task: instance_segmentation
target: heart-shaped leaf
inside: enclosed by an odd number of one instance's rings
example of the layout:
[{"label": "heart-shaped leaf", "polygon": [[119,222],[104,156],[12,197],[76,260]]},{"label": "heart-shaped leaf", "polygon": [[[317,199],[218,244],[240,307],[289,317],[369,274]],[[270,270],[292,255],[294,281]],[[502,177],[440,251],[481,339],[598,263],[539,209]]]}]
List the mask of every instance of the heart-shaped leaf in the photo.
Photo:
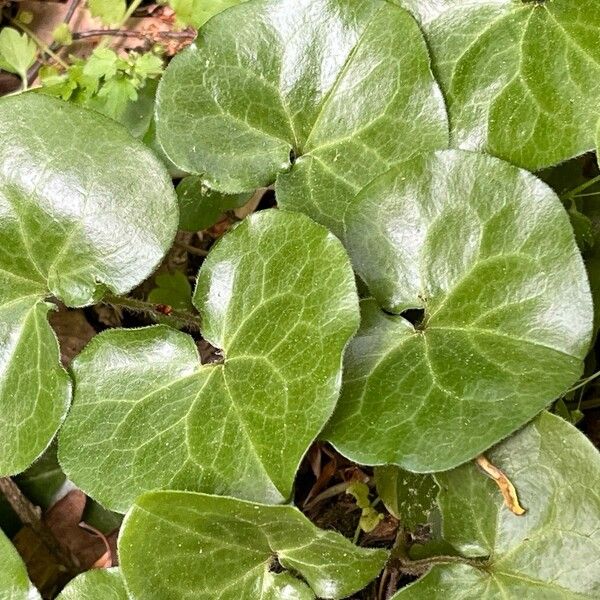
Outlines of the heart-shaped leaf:
[{"label": "heart-shaped leaf", "polygon": [[95,569],[86,572],[80,575],[68,584],[56,600],[128,600],[129,598],[118,568],[112,568],[110,569]]},{"label": "heart-shaped leaf", "polygon": [[86,572],[80,575],[68,584],[56,600],[128,600],[129,598],[118,568],[112,568],[110,569],[95,569]]},{"label": "heart-shaped leaf", "polygon": [[490,461],[503,470],[517,490],[520,501],[528,512],[518,517],[507,509],[495,484],[471,464],[435,476],[442,489],[439,499],[443,517],[443,535],[466,558],[483,557],[480,567],[456,563],[436,566],[422,579],[400,591],[393,600],[445,600],[451,598],[476,598],[480,600],[511,598],[554,600],[597,599],[600,595],[600,573],[597,567],[600,554],[600,530],[597,525],[600,514],[600,456],[588,440],[572,425],[548,413],[542,413],[535,421],[490,452]]},{"label": "heart-shaped leaf", "polygon": [[41,597],[28,578],[26,567],[15,548],[0,529],[0,600],[41,600]]},{"label": "heart-shaped leaf", "polygon": [[176,199],[166,171],[152,153],[120,127],[104,117],[39,94],[27,94],[0,100],[0,405],[5,416],[0,422],[0,474],[12,474],[24,470],[48,445],[64,416],[70,399],[70,382],[60,365],[57,341],[47,321],[47,313],[52,306],[43,299],[55,296],[71,307],[95,302],[107,288],[120,293],[128,291],[150,274],[172,241],[177,225]]},{"label": "heart-shaped leaf", "polygon": [[[386,550],[358,548],[338,533],[319,529],[294,507],[260,505],[238,500],[195,493],[166,491],[148,493],[136,501],[126,518],[119,542],[122,572],[128,588],[137,600],[157,598],[208,600],[309,599],[314,597],[311,590],[320,598],[343,598],[363,588],[380,572],[387,558]],[[278,564],[293,573],[300,575],[306,583],[285,573],[277,575],[271,571]]]},{"label": "heart-shaped leaf", "polygon": [[183,171],[200,175],[208,187],[227,193],[240,193],[276,182],[279,206],[304,211],[339,235],[343,234],[343,216],[348,199],[390,165],[422,151],[448,147],[448,134],[444,102],[430,71],[428,53],[419,28],[411,16],[398,6],[379,0],[255,0],[229,9],[213,18],[201,30],[195,43],[173,59],[162,79],[157,96],[157,137],[168,157]]},{"label": "heart-shaped leaf", "polygon": [[495,158],[463,151],[442,151],[404,162],[376,180],[355,199],[347,215],[349,248],[355,267],[376,299],[362,301],[362,327],[346,353],[344,388],[338,407],[326,434],[342,453],[362,464],[394,464],[419,472],[447,470],[475,456],[521,426],[568,388],[579,377],[592,333],[592,305],[587,277],[566,212],[552,190],[532,175]]},{"label": "heart-shaped leaf", "polygon": [[193,338],[166,327],[109,331],[96,337],[72,365],[77,388],[73,408],[61,433],[58,458],[71,480],[108,508],[125,511],[142,491],[159,488],[192,489],[276,503],[288,499],[300,459],[332,413],[340,389],[342,352],[358,325],[358,306],[353,273],[345,250],[332,234],[300,213],[272,210],[252,215],[222,239],[210,253],[200,272],[193,300],[203,319],[203,337],[225,352],[224,363],[201,366]]},{"label": "heart-shaped leaf", "polygon": [[420,20],[432,53],[434,70],[445,94],[449,109],[453,144],[466,149],[481,149],[531,170],[537,170],[591,150],[594,146],[593,124],[597,121],[600,102],[600,6],[597,0],[479,0],[475,2],[460,0],[400,0],[401,4],[408,6]]}]

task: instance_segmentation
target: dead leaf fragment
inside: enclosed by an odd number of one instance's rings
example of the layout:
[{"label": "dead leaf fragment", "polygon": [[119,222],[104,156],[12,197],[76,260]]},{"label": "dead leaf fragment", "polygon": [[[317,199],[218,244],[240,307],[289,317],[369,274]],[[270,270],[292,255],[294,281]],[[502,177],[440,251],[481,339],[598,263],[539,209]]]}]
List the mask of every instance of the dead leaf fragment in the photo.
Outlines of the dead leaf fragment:
[{"label": "dead leaf fragment", "polygon": [[476,464],[491,478],[496,482],[503,496],[505,504],[509,510],[519,517],[525,514],[526,510],[520,505],[515,487],[503,471],[491,463],[483,454],[475,459]]}]

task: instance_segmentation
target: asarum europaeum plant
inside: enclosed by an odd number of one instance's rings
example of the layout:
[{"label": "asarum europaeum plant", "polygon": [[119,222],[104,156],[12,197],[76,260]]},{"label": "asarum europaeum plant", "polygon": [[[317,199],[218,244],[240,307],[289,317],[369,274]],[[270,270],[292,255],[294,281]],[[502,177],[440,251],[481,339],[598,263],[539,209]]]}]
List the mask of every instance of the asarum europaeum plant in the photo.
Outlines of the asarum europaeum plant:
[{"label": "asarum europaeum plant", "polygon": [[[600,598],[600,457],[590,441],[569,422],[544,410],[579,381],[593,336],[594,261],[584,262],[570,221],[578,193],[595,181],[578,182],[567,211],[552,188],[531,173],[594,149],[600,106],[600,5],[594,0],[249,0],[219,12],[200,29],[196,41],[173,59],[159,85],[154,119],[161,158],[106,117],[33,92],[0,99],[0,476],[13,476],[27,469],[57,436],[59,463],[70,480],[105,508],[125,514],[118,545],[119,568],[83,573],[61,592],[62,600],[295,600],[382,597],[358,594],[385,569],[408,575],[384,597],[421,600],[523,598],[534,600]],[[194,336],[164,324],[134,329],[110,328],[95,337],[65,372],[47,313],[59,302],[69,307],[88,307],[108,298],[115,304],[151,275],[172,245],[177,229],[205,228],[222,211],[243,204],[257,187],[274,185],[278,209],[258,210],[224,235],[201,264],[192,298],[203,339],[221,352],[219,361],[201,364]],[[316,439],[329,442],[344,456],[373,470],[377,494],[401,526],[392,549],[359,547],[338,532],[319,528],[292,504],[298,465]],[[39,599],[15,548],[4,536],[0,540],[0,599]],[[187,175],[176,193],[162,159]],[[428,524],[430,541],[423,546],[412,533]]]}]

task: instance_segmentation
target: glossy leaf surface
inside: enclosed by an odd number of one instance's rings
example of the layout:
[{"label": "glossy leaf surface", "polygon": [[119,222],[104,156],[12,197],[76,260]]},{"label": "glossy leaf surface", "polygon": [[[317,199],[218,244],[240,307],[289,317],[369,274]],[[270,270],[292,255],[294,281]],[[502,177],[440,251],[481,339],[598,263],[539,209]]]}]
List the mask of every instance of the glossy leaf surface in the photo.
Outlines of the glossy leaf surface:
[{"label": "glossy leaf surface", "polygon": [[0,530],[0,600],[41,600],[41,597],[29,580],[25,566],[15,548],[7,537]]},{"label": "glossy leaf surface", "polygon": [[299,461],[333,411],[340,389],[342,352],[358,325],[358,306],[353,274],[347,255],[337,238],[300,213],[272,210],[252,215],[224,237],[210,253],[199,274],[194,301],[202,317],[203,337],[224,353],[224,363],[201,366],[193,338],[164,327],[109,331],[96,337],[72,365],[77,387],[75,403],[60,436],[59,458],[69,477],[100,503],[124,512],[140,492],[156,488],[194,489],[276,503],[288,499]]},{"label": "glossy leaf surface", "polygon": [[47,446],[64,416],[70,397],[70,383],[59,363],[58,344],[45,316],[52,306],[43,299],[55,296],[69,306],[81,306],[96,301],[107,288],[119,293],[127,292],[150,274],[170,245],[177,225],[177,206],[171,184],[163,167],[151,152],[111,121],[95,114],[38,94],[27,94],[0,100],[0,403],[3,415],[0,421],[0,474],[12,474],[24,470]]},{"label": "glossy leaf surface", "polygon": [[196,42],[172,60],[160,84],[157,99],[157,137],[168,157],[182,170],[202,176],[209,188],[229,193],[248,191],[277,182],[278,205],[305,212],[339,235],[343,232],[343,216],[348,201],[358,190],[393,163],[422,151],[447,147],[448,139],[444,102],[431,73],[426,46],[415,20],[400,7],[378,0],[259,0],[241,4],[216,16],[201,29]]},{"label": "glossy leaf surface", "polygon": [[467,149],[481,149],[531,170],[538,170],[591,150],[594,146],[594,125],[597,121],[600,101],[600,6],[596,0],[550,0],[546,1],[482,0],[401,0],[401,4],[411,8],[422,24],[432,54],[434,70],[447,99],[452,127],[452,144]]},{"label": "glossy leaf surface", "polygon": [[597,526],[600,513],[600,457],[594,447],[576,428],[559,418],[543,412],[535,421],[490,452],[489,457],[495,465],[501,468],[516,487],[521,503],[527,510],[524,516],[516,516],[506,508],[496,485],[472,464],[435,476],[441,487],[440,502],[444,523],[444,537],[466,557],[488,557],[484,570],[461,564],[435,566],[425,577],[394,596],[394,600],[466,598],[489,600],[503,598],[519,598],[553,600],[575,600],[594,599],[600,597],[600,576],[597,566],[600,553],[600,531]]},{"label": "glossy leaf surface", "polygon": [[112,568],[110,569],[95,569],[86,572],[80,575],[68,584],[56,600],[130,600],[127,593],[118,568]]},{"label": "glossy leaf surface", "polygon": [[[387,558],[387,551],[359,548],[338,533],[319,529],[294,507],[260,505],[233,499],[186,492],[152,492],[138,499],[125,520],[119,543],[123,574],[128,588],[137,600],[167,597],[173,600],[193,599],[198,600],[310,600],[310,587],[318,598],[343,598],[364,587],[380,572]],[[290,573],[282,575],[269,572],[275,558]],[[306,583],[292,577],[291,573],[298,573]]]},{"label": "glossy leaf surface", "polygon": [[390,513],[399,520],[404,527],[411,529],[428,522],[430,512],[435,504],[438,488],[432,475],[426,474],[418,474],[403,470],[395,466],[390,466],[375,467],[374,473],[377,491],[379,496]]},{"label": "glossy leaf surface", "polygon": [[[416,472],[444,471],[472,458],[525,423],[568,388],[579,377],[592,333],[592,304],[586,274],[567,215],[556,195],[536,177],[495,158],[462,151],[442,151],[403,163],[382,176],[356,198],[347,217],[349,250],[357,271],[376,299],[362,301],[362,326],[346,354],[344,389],[334,417],[325,434],[343,454],[362,464],[395,464]],[[421,309],[421,322],[415,325],[401,315],[406,309]]]},{"label": "glossy leaf surface", "polygon": [[198,176],[187,176],[177,185],[177,193],[180,211],[180,223],[179,228],[185,231],[198,231],[209,228],[217,222],[220,216],[228,210],[243,206],[250,198],[252,194],[224,194],[208,189],[202,182],[202,178]]}]

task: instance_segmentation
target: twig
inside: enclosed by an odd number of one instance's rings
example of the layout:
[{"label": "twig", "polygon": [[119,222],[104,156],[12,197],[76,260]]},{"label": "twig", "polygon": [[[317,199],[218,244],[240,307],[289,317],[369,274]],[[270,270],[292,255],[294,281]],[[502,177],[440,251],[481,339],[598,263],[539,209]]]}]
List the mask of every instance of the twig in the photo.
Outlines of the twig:
[{"label": "twig", "polygon": [[19,518],[22,523],[30,528],[46,547],[48,550],[67,571],[73,574],[78,574],[81,570],[80,566],[72,555],[63,546],[43,520],[40,508],[33,505],[11,478],[4,477],[0,479],[0,489],[8,502]]},{"label": "twig", "polygon": [[[29,87],[35,81],[42,65],[42,57],[44,53],[43,51],[39,58],[29,71],[27,78]],[[80,2],[80,0],[70,0],[62,22],[68,25],[71,21]],[[49,47],[50,52],[55,52],[60,48],[61,44],[54,42]]]},{"label": "twig", "polygon": [[198,248],[182,242],[175,240],[175,245],[186,250],[188,252],[195,255],[205,257],[209,255],[209,251]]},{"label": "twig", "polygon": [[120,307],[133,312],[152,315],[154,317],[172,319],[195,331],[200,331],[201,321],[200,316],[184,310],[169,308],[168,312],[163,311],[165,306],[129,297],[112,295],[109,294],[103,298],[101,302],[113,306]]},{"label": "twig", "polygon": [[172,31],[159,31],[151,34],[142,32],[118,29],[98,29],[79,32],[73,32],[72,35],[73,40],[78,40],[93,37],[100,37],[107,36],[129,38],[146,39],[153,40],[159,37],[163,38],[182,39],[188,39],[193,40],[196,36],[195,32],[187,31],[182,31],[178,32]]}]

